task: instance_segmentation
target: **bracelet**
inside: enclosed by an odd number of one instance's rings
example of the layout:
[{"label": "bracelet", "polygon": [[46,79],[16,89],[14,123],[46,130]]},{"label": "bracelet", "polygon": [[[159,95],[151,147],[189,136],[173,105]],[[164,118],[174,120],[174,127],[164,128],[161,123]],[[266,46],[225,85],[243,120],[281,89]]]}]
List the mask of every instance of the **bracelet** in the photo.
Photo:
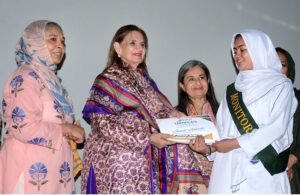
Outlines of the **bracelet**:
[{"label": "bracelet", "polygon": [[209,152],[204,155],[207,156],[211,155],[211,146],[209,145],[207,145],[209,149]]}]

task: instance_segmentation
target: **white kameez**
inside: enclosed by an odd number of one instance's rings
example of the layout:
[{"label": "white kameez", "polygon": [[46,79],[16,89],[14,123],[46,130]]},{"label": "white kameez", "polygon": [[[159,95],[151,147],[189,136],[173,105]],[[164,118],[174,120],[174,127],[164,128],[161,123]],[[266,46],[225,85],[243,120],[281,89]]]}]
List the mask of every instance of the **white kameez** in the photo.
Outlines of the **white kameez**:
[{"label": "white kameez", "polygon": [[[209,187],[209,193],[245,193],[249,194],[258,193],[290,193],[290,187],[286,171],[272,176],[271,176],[260,161],[254,164],[251,161],[256,154],[271,144],[278,154],[288,148],[292,142],[292,126],[293,116],[298,102],[295,98],[291,81],[281,74],[281,64],[278,68],[280,62],[271,41],[263,32],[255,30],[247,30],[240,33],[244,40],[251,57],[254,66],[254,70],[246,71],[240,71],[235,86],[237,90],[242,92],[244,102],[260,129],[255,129],[250,133],[241,136],[234,123],[228,108],[225,94],[219,108],[217,115],[217,126],[221,139],[232,138],[236,138],[239,143],[240,147],[229,152],[225,153],[216,152]],[[258,43],[257,36],[264,36],[263,43]],[[261,47],[257,48],[253,47],[253,42]],[[263,65],[270,63],[271,68]]]}]

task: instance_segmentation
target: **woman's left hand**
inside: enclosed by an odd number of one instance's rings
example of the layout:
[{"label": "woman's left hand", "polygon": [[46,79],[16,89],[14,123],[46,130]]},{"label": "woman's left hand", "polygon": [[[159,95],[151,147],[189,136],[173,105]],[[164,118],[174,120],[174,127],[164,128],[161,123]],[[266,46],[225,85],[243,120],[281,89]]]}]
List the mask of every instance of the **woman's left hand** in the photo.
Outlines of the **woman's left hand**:
[{"label": "woman's left hand", "polygon": [[288,172],[287,172],[289,180],[290,182],[293,178],[293,174],[294,176],[293,171],[292,167],[294,166],[294,163],[295,165],[298,161],[298,159],[294,154],[290,154],[289,156],[288,163],[287,168],[288,166]]},{"label": "woman's left hand", "polygon": [[289,181],[292,181],[294,173],[293,175],[293,169],[291,168],[287,170],[289,171],[287,173]]},{"label": "woman's left hand", "polygon": [[208,148],[210,147],[205,144],[205,139],[202,135],[198,135],[194,140],[190,140],[189,146],[193,151],[203,154],[208,154],[210,149]]},{"label": "woman's left hand", "polygon": [[62,124],[62,129],[63,135],[67,137],[67,138],[72,140],[76,142],[77,143],[83,143],[84,141],[85,134],[85,130],[81,127],[79,119],[78,121],[77,119],[76,124],[70,124],[66,123]]},{"label": "woman's left hand", "polygon": [[150,144],[154,145],[155,146],[160,149],[166,147],[166,146],[175,144],[175,142],[168,141],[167,138],[168,138],[171,136],[167,134],[158,133],[154,133],[156,134],[152,134],[150,138]]},{"label": "woman's left hand", "polygon": [[177,110],[173,110],[173,111],[169,113],[169,118],[179,118],[187,116],[183,113]]},{"label": "woman's left hand", "polygon": [[289,155],[288,164],[288,169],[291,169],[295,163],[296,164],[298,162],[298,158],[293,154],[291,154]]},{"label": "woman's left hand", "polygon": [[237,140],[235,139],[225,139],[218,141],[211,145],[219,152],[225,153],[231,151],[231,150],[239,148],[240,146]]}]

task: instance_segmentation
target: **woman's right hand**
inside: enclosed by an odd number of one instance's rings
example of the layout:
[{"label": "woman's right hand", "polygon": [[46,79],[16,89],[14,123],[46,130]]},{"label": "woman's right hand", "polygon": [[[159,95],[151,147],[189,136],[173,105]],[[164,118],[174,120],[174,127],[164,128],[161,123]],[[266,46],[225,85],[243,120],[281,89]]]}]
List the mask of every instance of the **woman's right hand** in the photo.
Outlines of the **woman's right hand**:
[{"label": "woman's right hand", "polygon": [[184,114],[184,113],[177,110],[174,110],[169,113],[169,118],[179,118],[187,116]]},{"label": "woman's right hand", "polygon": [[81,121],[77,120],[75,125],[73,124],[67,124],[69,123],[62,124],[62,129],[63,135],[67,137],[67,138],[72,140],[76,142],[77,143],[83,143],[84,141],[85,136],[85,132],[83,128],[81,127],[80,122]]},{"label": "woman's right hand", "polygon": [[150,138],[150,144],[151,144],[155,146],[160,149],[166,147],[168,145],[172,145],[176,143],[174,142],[172,142],[165,139],[171,136],[167,134],[158,133],[154,133],[156,134],[152,134]]}]

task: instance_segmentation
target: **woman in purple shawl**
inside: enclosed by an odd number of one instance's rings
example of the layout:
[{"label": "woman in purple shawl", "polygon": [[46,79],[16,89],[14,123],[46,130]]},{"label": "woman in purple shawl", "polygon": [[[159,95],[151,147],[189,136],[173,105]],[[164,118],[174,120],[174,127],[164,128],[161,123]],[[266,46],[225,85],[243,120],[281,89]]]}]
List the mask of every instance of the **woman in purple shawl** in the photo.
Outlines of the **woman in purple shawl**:
[{"label": "woman in purple shawl", "polygon": [[166,152],[164,147],[173,143],[165,140],[169,135],[159,133],[156,119],[172,116],[180,115],[179,111],[174,111],[172,106],[167,99],[158,89],[156,85],[149,75],[145,61],[147,48],[148,44],[146,35],[144,31],[135,25],[127,25],[120,28],[116,33],[111,42],[108,59],[107,66],[103,72],[97,76],[91,89],[89,97],[83,110],[84,117],[90,124],[92,129],[85,146],[84,159],[84,168],[82,172],[82,193],[111,193],[115,194],[152,193],[166,193]]}]

